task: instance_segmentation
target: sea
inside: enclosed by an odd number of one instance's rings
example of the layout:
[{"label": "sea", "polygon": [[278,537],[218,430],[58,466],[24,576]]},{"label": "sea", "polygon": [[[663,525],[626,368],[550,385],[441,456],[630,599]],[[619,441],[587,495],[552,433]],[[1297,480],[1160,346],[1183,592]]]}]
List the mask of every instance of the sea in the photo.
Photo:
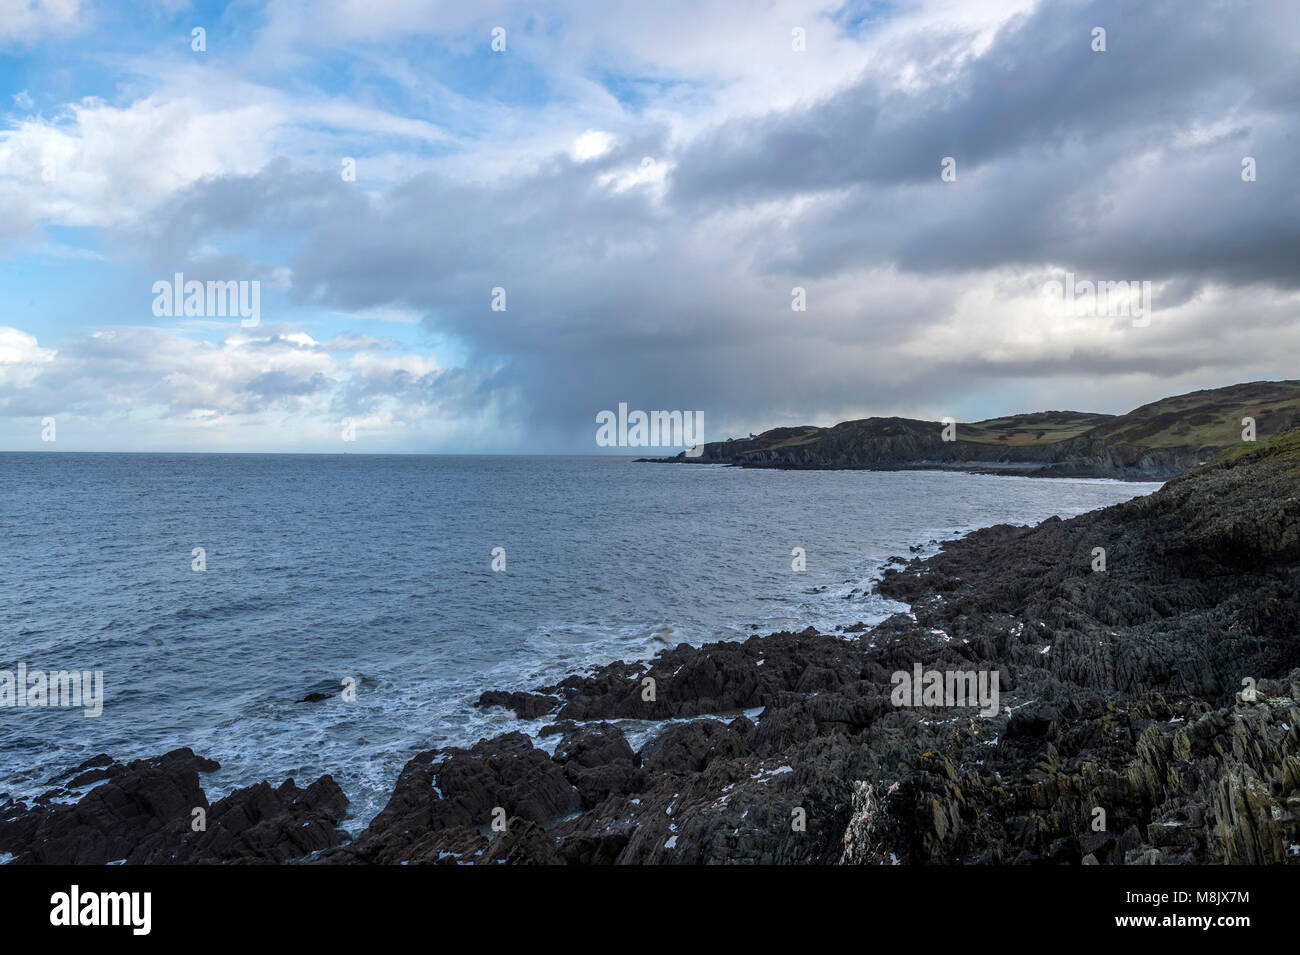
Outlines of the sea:
[{"label": "sea", "polygon": [[[102,713],[69,707],[0,706],[0,798],[42,793],[54,776],[99,753],[125,762],[185,746],[222,764],[202,781],[211,800],[262,779],[307,783],[331,773],[352,802],[346,827],[358,831],[383,807],[402,767],[418,751],[460,746],[516,728],[535,736],[548,720],[520,720],[505,709],[473,706],[484,689],[525,690],[620,659],[646,659],[667,648],[811,626],[827,631],[861,622],[873,624],[905,608],[869,592],[891,556],[922,556],[972,529],[997,523],[1033,524],[1054,515],[1067,517],[1152,492],[1159,484],[1083,479],[1042,479],[931,471],[792,471],[639,463],[627,457],[77,453],[0,453],[0,671],[100,671],[103,685]],[[630,722],[623,727],[635,745],[655,729]]]}]

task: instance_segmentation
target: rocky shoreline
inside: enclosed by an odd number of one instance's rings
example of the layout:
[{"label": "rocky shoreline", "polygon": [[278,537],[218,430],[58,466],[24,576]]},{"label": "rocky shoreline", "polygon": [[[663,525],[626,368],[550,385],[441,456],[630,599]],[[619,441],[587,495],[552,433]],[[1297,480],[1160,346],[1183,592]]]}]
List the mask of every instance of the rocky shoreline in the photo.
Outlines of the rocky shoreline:
[{"label": "rocky shoreline", "polygon": [[[1067,520],[1052,519],[1032,528],[998,525],[946,544],[934,558],[899,560],[878,582],[879,591],[912,607],[874,627],[780,633],[666,651],[650,661],[614,663],[528,692],[489,689],[478,702],[550,721],[541,734],[560,736],[553,756],[518,731],[459,748],[418,753],[405,765],[386,808],[359,834],[342,830],[347,798],[329,775],[308,785],[256,783],[209,804],[198,777],[216,765],[186,749],[122,765],[102,755],[51,781],[51,793],[31,802],[0,797],[0,850],[14,863],[233,863],[396,864],[815,863],[1300,864],[1300,430],[1291,430],[1176,477],[1154,494]],[[969,706],[900,706],[891,694],[891,675],[916,668],[994,674],[1001,694],[996,716]],[[650,721],[663,729],[635,751],[617,722]]]},{"label": "rocky shoreline", "polygon": [[754,460],[687,459],[680,455],[672,458],[636,458],[633,463],[670,464],[690,463],[763,470],[814,471],[872,471],[889,472],[912,471],[939,471],[991,476],[1078,479],[1100,479],[1133,482],[1160,482],[1192,466],[1192,462],[1175,459],[1164,459],[1158,464],[1143,467],[1103,464],[1093,466],[1075,463],[1057,464],[992,462],[956,459],[950,461],[916,460],[880,464],[820,463],[799,463],[777,459],[769,460],[758,459]]}]

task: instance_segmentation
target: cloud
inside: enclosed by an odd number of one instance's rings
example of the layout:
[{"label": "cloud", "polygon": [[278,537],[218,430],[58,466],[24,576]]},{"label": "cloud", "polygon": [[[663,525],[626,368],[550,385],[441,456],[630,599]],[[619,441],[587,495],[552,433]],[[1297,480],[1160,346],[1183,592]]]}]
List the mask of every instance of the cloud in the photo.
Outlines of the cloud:
[{"label": "cloud", "polygon": [[87,16],[82,0],[0,0],[0,44],[15,43],[30,43],[50,35],[71,32],[84,25]]},{"label": "cloud", "polygon": [[[1300,57],[1285,3],[1184,3],[914,3],[874,19],[814,2],[754,12],[729,2],[646,10],[622,4],[543,6],[530,20],[511,2],[429,16],[430,6],[413,0],[380,8],[273,2],[242,63],[282,56],[219,94],[198,92],[196,67],[169,66],[166,89],[121,105],[85,99],[52,121],[28,117],[0,136],[0,168],[11,172],[0,230],[16,237],[42,223],[102,229],[124,270],[222,280],[257,278],[284,291],[286,324],[209,343],[175,330],[112,327],[0,368],[1,411],[16,416],[59,404],[89,416],[99,395],[110,413],[274,429],[274,420],[314,421],[327,441],[347,415],[409,447],[484,432],[537,449],[592,450],[595,412],[617,406],[705,411],[707,435],[876,413],[985,415],[1052,405],[1115,412],[1181,389],[1293,374],[1300,251],[1300,190],[1288,167],[1300,124]],[[1045,315],[1041,287],[1068,271],[1086,279],[1152,282],[1156,312],[1150,324]],[[390,90],[385,103],[315,89],[275,90],[271,71],[313,61],[343,43],[360,74]],[[415,57],[403,36],[437,39],[453,69]],[[339,176],[338,157],[380,139],[353,183]],[[511,59],[490,60],[486,28],[507,23]],[[411,343],[417,335],[448,345],[454,365]],[[53,154],[59,176],[41,182],[40,158]],[[807,29],[807,51],[790,49],[791,26]],[[1095,25],[1108,29],[1105,53],[1090,48]],[[956,181],[940,179],[943,157],[956,159]],[[807,311],[791,310],[793,288],[805,290]],[[1256,180],[1242,179],[1242,158],[1256,161]],[[491,308],[495,288],[505,289],[505,311]],[[394,338],[371,337],[375,320]]]},{"label": "cloud", "polygon": [[[269,425],[280,416],[336,422],[341,415],[384,412],[390,421],[404,421],[418,430],[421,417],[438,412],[440,370],[435,356],[387,352],[388,344],[375,339],[342,338],[320,343],[303,333],[276,327],[231,330],[220,342],[198,340],[174,330],[142,327],[109,327],[66,343],[57,350],[41,347],[35,337],[16,328],[0,327],[0,412],[16,418],[55,415],[95,416],[104,411],[122,418],[229,420],[246,419],[252,425]],[[353,353],[345,357],[333,357],[335,350]]]}]

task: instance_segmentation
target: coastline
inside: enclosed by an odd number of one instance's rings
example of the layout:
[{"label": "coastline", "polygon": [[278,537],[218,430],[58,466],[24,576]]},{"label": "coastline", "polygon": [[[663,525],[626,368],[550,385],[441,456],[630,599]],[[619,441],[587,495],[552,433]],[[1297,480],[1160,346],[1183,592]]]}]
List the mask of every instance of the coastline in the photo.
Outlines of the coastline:
[{"label": "coastline", "polygon": [[[888,569],[876,590],[911,607],[873,627],[779,633],[665,651],[649,662],[615,662],[527,693],[486,689],[479,703],[552,720],[541,733],[560,736],[553,756],[516,731],[468,747],[419,753],[403,769],[387,807],[360,833],[340,830],[348,800],[328,775],[305,787],[256,783],[209,804],[199,778],[216,765],[185,749],[123,766],[98,756],[53,781],[50,799],[0,804],[0,852],[28,862],[602,863],[1300,863],[1300,463],[1300,433],[1291,433],[1179,476],[1148,497],[1029,528],[999,524],[944,543],[939,554]],[[995,673],[1001,693],[997,716],[949,706],[899,707],[891,699],[891,675],[917,667]],[[665,729],[636,752],[612,720],[656,721]],[[74,807],[55,801],[94,784]],[[192,829],[193,809],[204,809],[206,830]],[[1099,546],[1107,553],[1103,572],[1092,566]]]},{"label": "coastline", "polygon": [[671,464],[685,464],[760,470],[812,471],[871,471],[888,472],[931,471],[992,476],[1007,476],[1064,479],[1087,479],[1110,480],[1129,483],[1160,483],[1183,472],[1180,468],[1172,467],[1149,470],[1079,465],[1004,463],[997,462],[923,461],[868,465],[864,464],[805,464],[788,462],[752,463],[729,461],[686,459],[680,456],[667,458],[636,458],[634,463]]},{"label": "coastline", "polygon": [[1119,415],[1044,410],[961,424],[951,417],[936,421],[894,417],[873,417],[843,421],[829,428],[811,425],[775,427],[760,434],[698,444],[688,459],[684,451],[669,457],[637,459],[646,463],[723,464],[740,467],[797,470],[941,470],[1043,477],[1104,477],[1136,481],[1166,480],[1191,470],[1239,444],[1275,435],[1300,424],[1300,380],[1250,382],[1164,398]]}]

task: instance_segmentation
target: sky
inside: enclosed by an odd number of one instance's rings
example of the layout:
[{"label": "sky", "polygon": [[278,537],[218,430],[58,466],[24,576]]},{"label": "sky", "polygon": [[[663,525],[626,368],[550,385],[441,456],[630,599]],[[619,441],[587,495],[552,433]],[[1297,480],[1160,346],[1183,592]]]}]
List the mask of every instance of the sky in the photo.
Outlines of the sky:
[{"label": "sky", "polygon": [[[877,415],[966,420],[1047,409],[1119,413],[1164,396],[1251,380],[1300,378],[1300,20],[1293,0],[1149,0],[1138,2],[991,0],[428,2],[424,0],[269,0],[225,3],[0,0],[0,450],[537,453],[602,453],[596,416],[619,408],[699,412],[707,439]],[[241,283],[258,294],[257,322],[210,307],[160,309],[156,283]],[[1132,307],[1150,282],[1147,317],[1136,321],[1117,305],[1056,309],[1044,290],[1071,281],[1133,282]]]}]

